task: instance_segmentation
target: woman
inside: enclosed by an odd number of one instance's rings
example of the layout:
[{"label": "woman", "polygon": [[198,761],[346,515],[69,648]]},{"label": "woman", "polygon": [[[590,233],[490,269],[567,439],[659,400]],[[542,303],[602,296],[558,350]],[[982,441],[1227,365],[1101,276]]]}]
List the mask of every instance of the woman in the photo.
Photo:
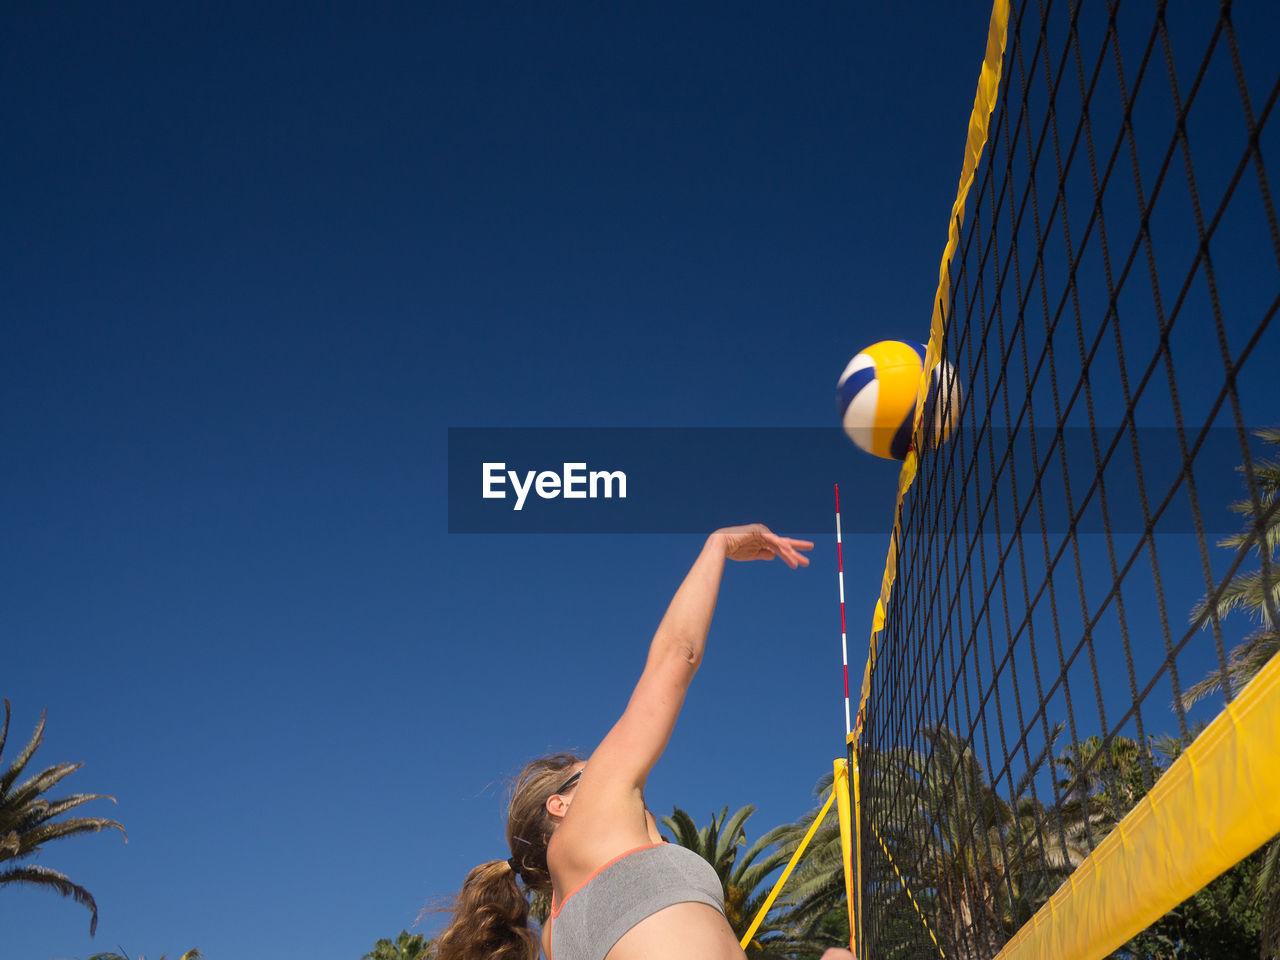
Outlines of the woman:
[{"label": "woman", "polygon": [[[813,543],[777,536],[761,524],[721,529],[712,533],[672,600],[651,643],[646,665],[622,716],[587,760],[561,754],[531,763],[516,780],[506,829],[512,858],[483,864],[469,874],[455,904],[453,921],[437,941],[437,960],[537,960],[539,939],[528,926],[528,909],[516,877],[532,890],[551,893],[551,915],[542,932],[541,947],[549,960],[742,960],[744,955],[723,913],[722,888],[713,868],[690,850],[664,843],[642,796],[647,775],[663,753],[702,655],[726,558],[741,561],[781,557],[792,569],[809,564],[799,551],[812,549]],[[822,960],[852,957],[847,951],[830,950]]]}]

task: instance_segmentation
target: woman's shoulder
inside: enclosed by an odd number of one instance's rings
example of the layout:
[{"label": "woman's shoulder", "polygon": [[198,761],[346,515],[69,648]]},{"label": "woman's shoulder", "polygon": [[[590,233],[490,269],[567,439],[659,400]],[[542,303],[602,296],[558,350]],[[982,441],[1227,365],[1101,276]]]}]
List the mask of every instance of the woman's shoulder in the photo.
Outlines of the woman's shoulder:
[{"label": "woman's shoulder", "polygon": [[607,864],[629,851],[655,842],[647,823],[643,801],[639,795],[616,798],[612,806],[594,802],[589,793],[576,799],[563,821],[553,833],[548,843],[547,862],[556,893],[562,896],[577,887]]}]

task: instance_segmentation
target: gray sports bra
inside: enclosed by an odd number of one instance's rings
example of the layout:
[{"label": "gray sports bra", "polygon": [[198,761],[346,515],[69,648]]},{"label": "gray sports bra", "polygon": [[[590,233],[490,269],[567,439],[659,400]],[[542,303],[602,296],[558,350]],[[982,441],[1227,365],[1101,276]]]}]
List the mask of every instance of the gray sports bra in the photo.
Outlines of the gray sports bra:
[{"label": "gray sports bra", "polygon": [[673,843],[660,843],[627,852],[609,862],[553,909],[550,917],[552,954],[548,960],[604,960],[609,951],[633,926],[662,909],[678,903],[695,902],[707,904],[724,913],[723,889],[715,869],[697,853]]}]

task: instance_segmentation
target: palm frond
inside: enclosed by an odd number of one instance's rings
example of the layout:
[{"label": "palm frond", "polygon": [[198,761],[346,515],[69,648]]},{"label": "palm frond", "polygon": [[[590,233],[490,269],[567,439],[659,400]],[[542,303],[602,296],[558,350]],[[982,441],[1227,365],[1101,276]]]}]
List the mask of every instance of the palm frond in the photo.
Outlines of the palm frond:
[{"label": "palm frond", "polygon": [[[23,770],[42,742],[46,720],[46,711],[42,711],[41,718],[29,742],[10,765],[9,769],[0,775],[0,796],[6,795],[21,774]],[[6,731],[8,725],[6,717]]]},{"label": "palm frond", "polygon": [[736,849],[743,844],[745,835],[744,826],[747,819],[754,813],[756,808],[752,805],[747,805],[737,811],[725,823],[724,818],[727,814],[727,806],[722,813],[718,840],[715,852],[717,862],[736,860]]},{"label": "palm frond", "polygon": [[95,935],[98,918],[98,913],[95,900],[86,889],[73,882],[62,873],[42,866],[29,864],[21,866],[16,866],[0,872],[0,884],[17,883],[51,888],[64,897],[70,897],[91,911],[90,936]]},{"label": "palm frond", "polygon": [[66,812],[92,800],[105,799],[115,803],[115,798],[108,795],[77,794],[53,801],[41,797],[15,793],[5,797],[0,797],[0,831],[14,829],[30,830]]},{"label": "palm frond", "polygon": [[122,825],[113,820],[105,818],[74,818],[67,820],[48,823],[22,834],[19,851],[13,857],[18,858],[26,856],[38,849],[43,843],[72,836],[99,832],[110,829],[119,830],[127,843],[127,835]]},{"label": "palm frond", "polygon": [[675,806],[671,815],[662,817],[660,823],[671,832],[673,841],[686,848],[695,849],[698,841],[698,828],[692,817],[684,810]]},{"label": "palm frond", "polygon": [[[1280,650],[1280,628],[1268,627],[1252,634],[1243,642],[1232,649],[1227,662],[1226,676],[1234,696]],[[1185,710],[1208,696],[1224,690],[1224,680],[1222,671],[1215,671],[1183,691],[1182,704]]]},{"label": "palm frond", "polygon": [[9,699],[3,698],[4,714],[4,718],[2,726],[0,726],[0,761],[3,761],[3,752],[7,741],[7,737],[11,716],[11,705]]},{"label": "palm frond", "polygon": [[1276,836],[1265,848],[1255,885],[1254,896],[1261,910],[1262,922],[1260,937],[1263,956],[1280,956],[1280,836]]},{"label": "palm frond", "polygon": [[0,797],[4,797],[6,804],[13,806],[21,806],[38,796],[47,792],[72,773],[84,766],[80,763],[61,763],[48,768],[33,776],[15,788],[0,791]]}]

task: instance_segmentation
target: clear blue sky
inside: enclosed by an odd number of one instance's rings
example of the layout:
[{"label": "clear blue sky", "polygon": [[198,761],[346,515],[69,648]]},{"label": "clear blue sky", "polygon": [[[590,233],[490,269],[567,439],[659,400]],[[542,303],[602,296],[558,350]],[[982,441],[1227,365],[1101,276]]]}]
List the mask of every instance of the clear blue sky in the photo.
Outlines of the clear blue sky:
[{"label": "clear blue sky", "polygon": [[[986,28],[987,4],[927,2],[909,16],[888,4],[405,4],[363,8],[300,4],[10,5],[3,14],[3,348],[0,352],[3,694],[14,703],[9,758],[48,708],[48,737],[35,762],[84,761],[66,789],[115,795],[82,811],[119,818],[129,831],[52,844],[39,859],[95,893],[102,918],[92,941],[84,909],[47,891],[5,890],[0,898],[0,960],[69,959],[116,947],[153,957],[198,946],[211,960],[356,958],[453,890],[476,862],[501,857],[504,779],[548,749],[590,750],[620,712],[666,602],[700,545],[696,536],[451,536],[446,533],[446,428],[453,426],[833,425],[834,379],[859,347],[887,336],[924,339]],[[659,815],[677,803],[703,822],[713,810],[755,802],[752,836],[808,810],[814,783],[844,751],[833,541],[825,536],[806,571],[756,563],[728,570],[705,665],[647,794]],[[895,470],[849,448],[848,471],[884,473],[883,532],[852,538],[846,549],[852,663],[859,673],[886,545]]]}]

